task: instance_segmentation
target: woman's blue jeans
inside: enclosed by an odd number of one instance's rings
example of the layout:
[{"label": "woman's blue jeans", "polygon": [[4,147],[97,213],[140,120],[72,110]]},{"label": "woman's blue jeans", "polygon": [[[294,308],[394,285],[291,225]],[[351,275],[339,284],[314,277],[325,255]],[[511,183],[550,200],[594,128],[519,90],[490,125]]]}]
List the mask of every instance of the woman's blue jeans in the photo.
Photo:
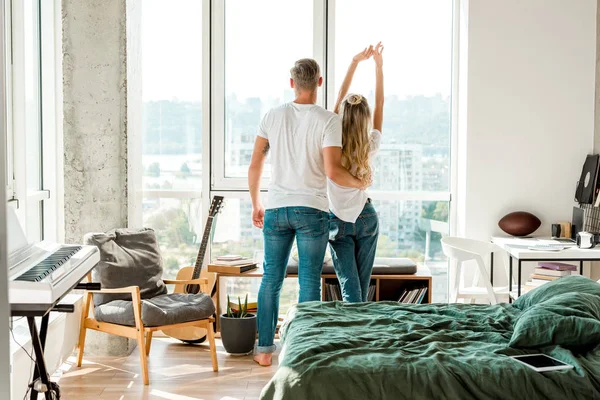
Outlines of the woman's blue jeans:
[{"label": "woman's blue jeans", "polygon": [[264,260],[263,267],[264,271],[258,296],[258,310],[257,314],[258,334],[258,341],[257,352],[268,353],[275,351],[274,337],[278,319],[280,293],[285,276],[290,253],[295,237],[297,242],[299,262],[298,271],[298,277],[300,289],[299,302],[316,301],[321,300],[321,275],[323,263],[328,241],[329,227],[329,218],[328,213],[309,207],[285,207],[273,209],[267,209],[265,213],[263,230],[264,240]]},{"label": "woman's blue jeans", "polygon": [[375,256],[378,238],[378,217],[375,209],[371,203],[367,203],[355,223],[351,223],[340,220],[331,212],[330,217],[330,236],[329,240],[335,271],[341,286],[343,300],[349,302],[364,302],[368,300],[368,293]]}]

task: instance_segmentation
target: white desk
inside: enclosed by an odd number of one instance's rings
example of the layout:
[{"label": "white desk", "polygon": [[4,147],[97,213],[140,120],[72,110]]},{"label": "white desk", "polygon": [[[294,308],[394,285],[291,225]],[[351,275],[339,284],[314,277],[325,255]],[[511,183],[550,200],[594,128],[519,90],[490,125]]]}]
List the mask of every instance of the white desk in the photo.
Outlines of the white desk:
[{"label": "white desk", "polygon": [[[580,265],[580,274],[583,274],[583,265],[584,261],[600,261],[600,247],[589,249],[581,249],[573,245],[562,250],[558,251],[546,251],[532,250],[527,248],[528,243],[532,245],[543,243],[535,240],[511,237],[492,237],[492,242],[507,252],[509,259],[509,291],[512,291],[513,259],[516,260],[518,267],[518,273],[517,296],[521,296],[521,284],[522,262],[564,261],[578,261]],[[493,253],[491,266],[493,275]]]}]

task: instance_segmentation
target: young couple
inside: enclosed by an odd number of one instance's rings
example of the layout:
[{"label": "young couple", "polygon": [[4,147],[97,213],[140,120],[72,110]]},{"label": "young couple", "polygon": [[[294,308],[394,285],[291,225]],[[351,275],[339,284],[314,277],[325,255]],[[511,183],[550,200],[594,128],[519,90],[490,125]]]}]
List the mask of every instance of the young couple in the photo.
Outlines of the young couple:
[{"label": "young couple", "polygon": [[[279,297],[292,245],[296,238],[299,259],[298,276],[300,289],[299,302],[321,300],[321,274],[326,247],[330,244],[336,273],[340,281],[344,300],[353,302],[366,301],[378,235],[378,217],[365,190],[370,185],[372,178],[370,161],[380,146],[384,103],[382,59],[383,46],[379,43],[376,47],[370,46],[354,57],[343,82],[333,114],[316,105],[318,87],[322,85],[319,65],[312,59],[299,59],[292,68],[290,83],[295,92],[295,100],[269,111],[263,119],[259,127],[248,175],[249,187],[253,205],[252,219],[255,226],[264,230],[264,272],[258,296],[258,343],[255,361],[264,366],[270,365],[272,353],[275,349],[274,336],[278,319]],[[359,63],[370,58],[374,60],[376,67],[375,103],[372,116],[366,97],[356,94],[347,95],[354,73]],[[266,157],[271,152],[272,175],[269,190],[269,208],[265,210],[260,201],[260,182]]]}]

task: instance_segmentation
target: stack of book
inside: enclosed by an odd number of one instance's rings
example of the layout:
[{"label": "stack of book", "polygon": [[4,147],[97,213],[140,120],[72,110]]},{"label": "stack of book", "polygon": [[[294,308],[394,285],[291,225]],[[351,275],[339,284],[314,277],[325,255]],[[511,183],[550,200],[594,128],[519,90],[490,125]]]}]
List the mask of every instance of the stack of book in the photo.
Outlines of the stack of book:
[{"label": "stack of book", "polygon": [[375,299],[376,290],[376,286],[375,284],[371,284],[369,287],[368,292],[368,296],[367,301],[374,301]]},{"label": "stack of book", "polygon": [[574,265],[557,262],[540,262],[535,269],[533,274],[530,275],[530,279],[525,286],[525,292],[536,288],[559,278],[577,273],[577,267]]},{"label": "stack of book", "polygon": [[328,301],[342,301],[343,299],[342,297],[340,285],[336,283],[325,283],[325,300]]},{"label": "stack of book", "polygon": [[257,268],[257,264],[253,259],[245,257],[238,255],[226,255],[224,256],[218,256],[215,261],[208,265],[208,272],[221,273],[240,273],[255,269]]},{"label": "stack of book", "polygon": [[[329,283],[325,282],[325,301],[342,301],[343,297],[341,291],[341,286],[337,283]],[[369,286],[368,292],[367,301],[374,301],[376,292],[376,286],[377,285],[373,284]]]},{"label": "stack of book", "polygon": [[[230,296],[230,301],[229,305],[232,312],[238,312],[239,310],[239,302],[235,301],[231,301],[235,298],[236,299],[239,297],[235,296]],[[248,301],[247,308],[247,312],[250,313],[256,313],[257,311],[257,302],[256,300],[254,301]],[[242,304],[242,308],[244,305],[244,298],[240,297]]]},{"label": "stack of book", "polygon": [[421,304],[423,301],[427,292],[427,286],[422,288],[417,288],[409,290],[405,289],[397,302],[408,304]]}]

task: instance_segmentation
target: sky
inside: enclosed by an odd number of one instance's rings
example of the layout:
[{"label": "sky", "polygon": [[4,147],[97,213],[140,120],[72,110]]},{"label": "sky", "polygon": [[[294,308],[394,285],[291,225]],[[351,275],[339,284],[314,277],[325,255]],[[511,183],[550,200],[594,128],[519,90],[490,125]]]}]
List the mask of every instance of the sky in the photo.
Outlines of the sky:
[{"label": "sky", "polygon": [[[384,55],[385,95],[407,96],[418,95],[450,94],[451,70],[452,0],[337,0],[335,9],[334,80],[336,91],[344,76],[352,57],[366,46],[381,40],[385,46]],[[314,57],[313,44],[313,0],[225,0],[225,59],[226,94],[235,93],[240,100],[250,97],[282,97],[285,90],[289,88],[289,69],[297,58]],[[143,0],[142,5],[142,68],[144,100],[202,100],[202,0]],[[359,66],[351,91],[367,95],[374,87],[374,66],[371,59]]]}]

